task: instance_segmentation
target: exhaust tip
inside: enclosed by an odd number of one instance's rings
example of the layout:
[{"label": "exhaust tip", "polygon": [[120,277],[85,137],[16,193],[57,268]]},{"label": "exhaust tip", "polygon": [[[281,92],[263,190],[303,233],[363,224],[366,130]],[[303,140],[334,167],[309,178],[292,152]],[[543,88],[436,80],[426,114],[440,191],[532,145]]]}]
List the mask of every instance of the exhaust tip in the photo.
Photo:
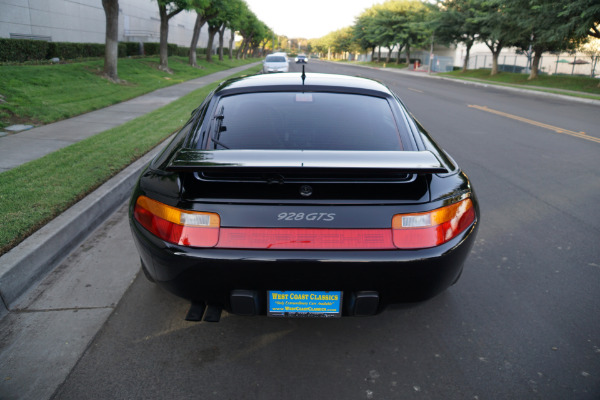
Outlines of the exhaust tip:
[{"label": "exhaust tip", "polygon": [[197,322],[202,321],[205,312],[206,306],[204,303],[192,303],[188,312],[185,318],[186,321],[192,321]]}]

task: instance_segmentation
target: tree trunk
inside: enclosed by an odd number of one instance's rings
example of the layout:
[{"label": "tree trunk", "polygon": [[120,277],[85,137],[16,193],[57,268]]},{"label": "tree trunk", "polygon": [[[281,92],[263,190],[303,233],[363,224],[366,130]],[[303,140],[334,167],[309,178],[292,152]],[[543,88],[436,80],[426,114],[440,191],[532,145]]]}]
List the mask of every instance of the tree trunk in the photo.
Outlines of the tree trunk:
[{"label": "tree trunk", "polygon": [[159,69],[168,72],[172,72],[168,67],[168,19],[166,7],[165,5],[159,5],[160,23],[160,35],[159,56],[160,60],[159,65]]},{"label": "tree trunk", "polygon": [[158,3],[160,19],[160,55],[159,70],[166,71],[164,72],[172,73],[168,66],[168,23],[169,19],[181,12],[184,9],[177,9],[171,12],[172,13],[167,13],[167,9],[166,5],[162,5]]},{"label": "tree trunk", "polygon": [[409,65],[410,65],[410,44],[407,43],[406,46],[406,64]]},{"label": "tree trunk", "polygon": [[246,40],[244,36],[240,44],[239,48],[237,50],[236,55],[236,59],[240,59],[241,58],[241,54],[242,50],[245,45]]},{"label": "tree trunk", "polygon": [[503,47],[503,43],[500,41],[496,41],[498,42],[490,42],[492,43],[485,42],[486,46],[491,50],[493,58],[492,65],[491,76],[498,74],[498,59],[501,51]]},{"label": "tree trunk", "polygon": [[381,48],[379,45],[378,50],[377,62],[379,63],[381,60]]},{"label": "tree trunk", "polygon": [[375,61],[374,60],[375,52],[375,46],[372,47],[371,56],[371,62]]},{"label": "tree trunk", "polygon": [[499,73],[498,65],[498,60],[500,52],[501,51],[497,51],[492,53],[493,57],[491,74],[489,75],[493,76]]},{"label": "tree trunk", "polygon": [[533,80],[537,78],[538,76],[540,60],[543,52],[538,50],[534,50],[534,55],[531,67],[530,76],[529,74],[528,80]]},{"label": "tree trunk", "polygon": [[223,24],[221,28],[218,33],[219,33],[219,61],[223,61],[223,51],[224,37],[224,33],[226,28],[227,27]]},{"label": "tree trunk", "polygon": [[246,59],[251,49],[252,42],[254,39],[253,35],[250,35],[247,40],[244,48],[242,54],[242,59]]},{"label": "tree trunk", "polygon": [[192,38],[189,51],[189,64],[194,67],[197,67],[197,56],[196,52],[201,30],[206,21],[202,15],[198,13],[194,27],[193,32]]},{"label": "tree trunk", "polygon": [[402,46],[399,44],[398,44],[398,51],[396,59],[396,64],[399,65],[400,63],[400,54],[402,50],[404,48],[403,44]]},{"label": "tree trunk", "polygon": [[206,61],[208,62],[212,62],[212,51],[214,40],[214,38],[219,29],[218,25],[214,27],[209,25],[208,29],[209,35],[207,49]]},{"label": "tree trunk", "polygon": [[389,46],[387,47],[388,51],[388,53],[386,59],[386,63],[389,64],[391,59],[391,54],[395,45],[393,46]]},{"label": "tree trunk", "polygon": [[119,9],[118,0],[102,0],[102,4],[105,12],[106,18],[105,50],[104,69],[104,75],[112,81],[117,82],[119,81],[117,70],[118,56],[118,19]]},{"label": "tree trunk", "polygon": [[233,45],[235,38],[235,33],[234,29],[231,29],[230,32],[229,49],[229,58],[230,60],[233,59]]},{"label": "tree trunk", "polygon": [[468,64],[470,55],[470,51],[473,44],[472,42],[466,44],[466,55],[463,64],[462,73],[466,72],[468,68]]}]

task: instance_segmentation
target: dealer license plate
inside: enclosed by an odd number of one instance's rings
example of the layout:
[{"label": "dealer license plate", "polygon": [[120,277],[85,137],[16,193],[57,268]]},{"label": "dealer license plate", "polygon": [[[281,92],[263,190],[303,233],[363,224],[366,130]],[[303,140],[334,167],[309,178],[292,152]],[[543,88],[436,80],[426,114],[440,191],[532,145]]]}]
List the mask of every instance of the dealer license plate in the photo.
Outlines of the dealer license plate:
[{"label": "dealer license plate", "polygon": [[342,291],[268,291],[268,316],[273,317],[341,317]]}]

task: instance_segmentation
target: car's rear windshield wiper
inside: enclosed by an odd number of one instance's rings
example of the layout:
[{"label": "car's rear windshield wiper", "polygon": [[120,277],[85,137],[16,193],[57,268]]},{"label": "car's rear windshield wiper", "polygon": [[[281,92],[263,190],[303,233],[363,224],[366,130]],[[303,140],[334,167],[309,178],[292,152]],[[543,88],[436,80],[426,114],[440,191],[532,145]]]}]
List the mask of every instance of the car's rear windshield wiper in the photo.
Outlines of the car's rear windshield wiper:
[{"label": "car's rear windshield wiper", "polygon": [[[211,136],[211,141],[213,142],[217,145],[221,146],[226,149],[228,149],[230,148],[218,140],[212,137]],[[216,145],[215,148],[216,150]]]},{"label": "car's rear windshield wiper", "polygon": [[217,120],[215,130],[211,139],[212,142],[215,143],[214,149],[216,149],[216,145],[222,146],[223,147],[227,149],[229,149],[229,147],[227,146],[219,140],[220,138],[221,132],[226,131],[226,127],[221,124],[223,124],[224,116],[224,107],[223,105],[219,111],[219,114],[214,118]]}]

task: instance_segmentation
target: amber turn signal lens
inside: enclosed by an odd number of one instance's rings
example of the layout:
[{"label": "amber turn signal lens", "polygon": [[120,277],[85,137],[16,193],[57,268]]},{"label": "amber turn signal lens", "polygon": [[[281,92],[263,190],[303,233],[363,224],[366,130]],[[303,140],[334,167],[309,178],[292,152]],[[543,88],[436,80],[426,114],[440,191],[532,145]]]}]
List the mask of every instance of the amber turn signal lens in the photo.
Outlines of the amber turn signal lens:
[{"label": "amber turn signal lens", "polygon": [[153,234],[161,239],[171,243],[194,247],[214,247],[217,243],[219,238],[220,216],[215,213],[199,212],[183,210],[170,206],[144,196],[140,196],[137,200],[134,209],[134,217],[141,225]]},{"label": "amber turn signal lens", "polygon": [[476,220],[475,211],[471,199],[468,198],[458,202],[426,213],[398,214],[394,216],[392,220],[393,236],[394,245],[398,248],[403,249],[413,249],[435,247],[447,242],[457,236],[469,227]]}]

